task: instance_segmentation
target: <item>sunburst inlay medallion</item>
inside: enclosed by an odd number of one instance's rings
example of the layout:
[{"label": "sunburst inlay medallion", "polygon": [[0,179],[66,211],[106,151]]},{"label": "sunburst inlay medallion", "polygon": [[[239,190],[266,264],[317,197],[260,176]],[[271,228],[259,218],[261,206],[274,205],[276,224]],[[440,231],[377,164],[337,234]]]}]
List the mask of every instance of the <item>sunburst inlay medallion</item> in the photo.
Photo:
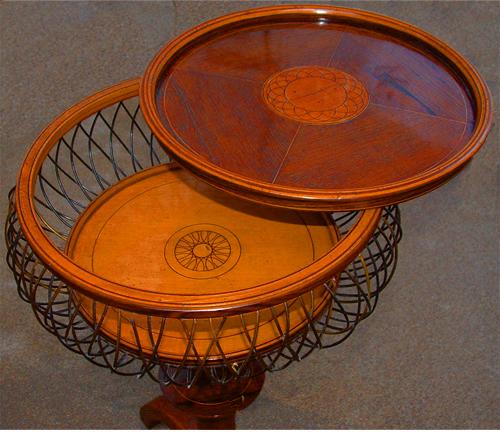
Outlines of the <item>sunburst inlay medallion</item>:
[{"label": "sunburst inlay medallion", "polygon": [[266,104],[274,111],[283,116],[297,121],[314,124],[330,124],[341,123],[353,119],[362,113],[368,105],[369,95],[361,82],[352,76],[342,71],[333,68],[314,66],[304,66],[284,70],[272,75],[265,83],[263,89],[263,96]]},{"label": "sunburst inlay medallion", "polygon": [[240,248],[239,241],[233,233],[222,227],[210,224],[199,224],[186,227],[176,232],[167,242],[165,249],[165,257],[167,262],[172,269],[183,276],[202,279],[219,276],[232,269],[240,257]]},{"label": "sunburst inlay medallion", "polygon": [[177,260],[181,265],[187,269],[197,271],[210,271],[218,268],[227,261],[231,253],[231,247],[226,238],[222,235],[213,231],[203,230],[197,230],[189,233],[180,238],[176,244],[174,253]]}]

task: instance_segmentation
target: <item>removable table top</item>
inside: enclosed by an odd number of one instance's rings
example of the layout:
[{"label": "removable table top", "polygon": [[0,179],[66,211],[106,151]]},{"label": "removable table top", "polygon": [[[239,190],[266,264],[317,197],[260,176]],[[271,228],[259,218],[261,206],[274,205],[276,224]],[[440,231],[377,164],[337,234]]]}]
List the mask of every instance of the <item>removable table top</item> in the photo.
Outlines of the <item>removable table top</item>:
[{"label": "removable table top", "polygon": [[247,199],[276,206],[308,210],[350,210],[382,206],[407,200],[436,188],[460,170],[482,145],[491,126],[491,107],[487,87],[473,66],[443,42],[415,27],[397,20],[369,12],[325,6],[294,5],[262,8],[232,14],[206,22],[181,35],[161,49],[146,70],[140,88],[141,107],[152,131],[173,157],[192,172],[213,185]]}]

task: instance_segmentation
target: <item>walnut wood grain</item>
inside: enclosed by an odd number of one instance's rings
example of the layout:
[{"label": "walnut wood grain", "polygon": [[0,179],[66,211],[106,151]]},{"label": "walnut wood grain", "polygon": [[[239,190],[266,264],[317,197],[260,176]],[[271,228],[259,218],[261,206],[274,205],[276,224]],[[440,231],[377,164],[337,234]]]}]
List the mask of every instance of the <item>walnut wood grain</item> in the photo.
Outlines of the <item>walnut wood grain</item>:
[{"label": "walnut wood grain", "polygon": [[140,97],[146,120],[161,142],[180,163],[204,180],[241,197],[277,206],[309,210],[348,210],[381,206],[410,199],[436,188],[457,173],[482,145],[491,126],[491,104],[487,87],[473,66],[442,41],[406,23],[373,13],[329,6],[292,5],[262,8],[235,13],[206,22],[182,34],[162,48],[147,68],[141,84]]}]

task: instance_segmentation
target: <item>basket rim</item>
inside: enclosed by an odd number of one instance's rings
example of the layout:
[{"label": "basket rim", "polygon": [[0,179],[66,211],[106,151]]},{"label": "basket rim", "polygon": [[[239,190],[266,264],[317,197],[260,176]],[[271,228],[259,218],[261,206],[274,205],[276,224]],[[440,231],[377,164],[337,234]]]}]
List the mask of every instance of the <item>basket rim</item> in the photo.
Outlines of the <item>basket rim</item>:
[{"label": "basket rim", "polygon": [[86,270],[73,261],[55,246],[45,233],[38,219],[33,198],[38,174],[47,155],[60,138],[78,123],[96,112],[121,101],[138,95],[140,78],[136,78],[121,82],[85,98],[65,111],[48,125],[29,148],[18,174],[15,196],[15,204],[21,228],[29,244],[37,256],[46,266],[74,289],[96,300],[131,311],[161,316],[186,317],[190,318],[228,315],[253,311],[260,308],[277,304],[298,296],[333,277],[345,268],[359,253],[369,240],[381,219],[382,208],[363,210],[354,226],[348,232],[332,249],[305,268],[274,281],[228,296],[223,294],[199,296],[191,298],[169,294],[156,294],[146,298],[142,292],[134,288],[115,283]]}]

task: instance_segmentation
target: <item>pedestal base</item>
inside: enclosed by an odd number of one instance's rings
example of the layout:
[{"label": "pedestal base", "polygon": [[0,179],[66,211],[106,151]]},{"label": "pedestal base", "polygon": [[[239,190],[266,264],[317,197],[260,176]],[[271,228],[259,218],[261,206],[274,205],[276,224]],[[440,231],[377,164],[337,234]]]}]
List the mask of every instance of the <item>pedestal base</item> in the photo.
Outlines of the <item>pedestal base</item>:
[{"label": "pedestal base", "polygon": [[263,387],[265,374],[261,374],[253,378],[242,379],[226,384],[215,384],[203,381],[189,388],[180,387],[173,385],[161,386],[163,394],[143,406],[140,411],[141,420],[148,429],[162,423],[172,429],[236,429],[235,418],[236,412],[249,406],[257,397]]}]

